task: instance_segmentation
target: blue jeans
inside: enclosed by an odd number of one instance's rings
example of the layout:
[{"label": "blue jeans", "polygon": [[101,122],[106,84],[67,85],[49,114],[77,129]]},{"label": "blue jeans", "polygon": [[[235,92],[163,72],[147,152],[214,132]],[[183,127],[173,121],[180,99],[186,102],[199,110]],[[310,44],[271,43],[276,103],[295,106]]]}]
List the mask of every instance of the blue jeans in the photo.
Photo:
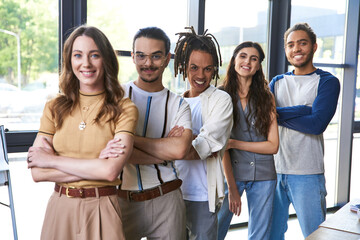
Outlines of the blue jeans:
[{"label": "blue jeans", "polygon": [[325,186],[325,179],[324,174],[304,175],[299,175],[277,174],[277,181],[276,192],[274,200],[273,215],[271,234],[271,240],[283,240],[285,233],[287,230],[287,224],[289,212],[289,205],[292,203],[297,215],[304,238],[305,238],[318,228],[319,225],[325,220],[326,212],[326,202],[325,198],[327,193]]},{"label": "blue jeans", "polygon": [[[276,180],[271,180],[267,181],[236,181],[236,185],[241,196],[245,189],[248,203],[249,218],[248,231],[248,239],[259,240],[259,239],[264,240],[269,239],[271,226],[272,210],[274,195],[275,194]],[[225,193],[225,198],[222,206],[218,214],[218,222],[219,226],[218,231],[218,240],[223,240],[225,237],[229,228],[233,215],[233,213],[229,211],[228,191],[227,187]]]}]

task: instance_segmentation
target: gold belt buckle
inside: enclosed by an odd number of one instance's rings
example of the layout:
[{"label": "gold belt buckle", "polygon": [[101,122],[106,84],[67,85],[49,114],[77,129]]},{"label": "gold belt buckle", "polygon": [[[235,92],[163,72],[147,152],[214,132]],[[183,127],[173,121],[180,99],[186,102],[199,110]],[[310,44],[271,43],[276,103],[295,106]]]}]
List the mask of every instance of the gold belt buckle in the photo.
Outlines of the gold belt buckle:
[{"label": "gold belt buckle", "polygon": [[66,196],[69,198],[73,198],[73,196],[70,196],[69,193],[69,189],[75,189],[75,187],[67,187],[66,190]]}]

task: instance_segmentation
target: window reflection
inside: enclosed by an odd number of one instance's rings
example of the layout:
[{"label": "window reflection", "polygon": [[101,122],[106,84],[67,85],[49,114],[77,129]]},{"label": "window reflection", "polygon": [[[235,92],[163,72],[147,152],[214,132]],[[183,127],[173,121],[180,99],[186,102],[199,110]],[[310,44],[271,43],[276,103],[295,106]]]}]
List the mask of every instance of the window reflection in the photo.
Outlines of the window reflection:
[{"label": "window reflection", "polygon": [[[220,85],[225,76],[228,65],[232,56],[233,51],[237,45],[244,41],[251,41],[258,42],[262,47],[265,53],[267,52],[268,23],[269,1],[267,0],[248,1],[242,0],[223,0],[220,5],[218,0],[207,0],[205,8],[205,29],[208,29],[208,32],[214,35],[219,43],[222,57],[222,66],[219,71],[220,79],[217,84]],[[239,217],[233,216],[231,224],[234,224],[248,221],[248,211],[243,210]],[[242,209],[247,209],[246,193],[244,191],[242,199]],[[267,55],[262,64],[265,75],[267,75]]]},{"label": "window reflection", "polygon": [[40,0],[34,1],[30,4],[26,4],[21,0],[1,1],[0,42],[0,123],[10,130],[38,130],[40,119],[45,102],[52,97],[58,92],[58,2],[50,0]]},{"label": "window reflection", "polygon": [[[356,88],[355,105],[355,110],[354,115],[355,121],[360,121],[360,77],[359,79],[360,71],[360,47],[359,49],[358,60],[357,75]],[[360,36],[359,37],[360,39]]]},{"label": "window reflection", "polygon": [[[314,64],[319,63],[332,63],[343,64],[345,21],[346,0],[319,0],[315,1],[311,0],[292,0],[291,11],[291,26],[298,22],[307,22],[313,29],[317,36],[317,41],[318,47],[314,57]],[[340,95],[337,109],[333,118],[324,133],[325,147],[325,155],[324,155],[327,195],[326,199],[327,203],[327,207],[333,207],[335,200],[336,176],[336,158],[337,154],[339,118],[341,95]],[[319,67],[322,69],[331,73],[339,79],[342,86],[343,78],[343,68],[329,68]]]},{"label": "window reflection", "polygon": [[317,36],[318,49],[314,57],[314,62],[329,63],[336,63],[340,64],[343,63],[344,42],[345,24],[345,18],[346,0],[292,0],[291,11],[291,26],[299,22],[307,22],[313,29]]},{"label": "window reflection", "polygon": [[[92,25],[101,29],[109,39],[115,50],[132,51],[132,44],[135,33],[141,28],[155,26],[163,29],[170,39],[171,43],[170,53],[173,53],[178,37],[175,33],[182,32],[187,25],[187,0],[176,1],[160,0],[155,0],[151,1],[145,0],[141,0],[127,1],[125,5],[123,1],[105,0],[101,2],[94,0],[88,0],[88,14],[87,20],[88,25]],[[173,61],[170,61],[169,65],[164,72],[163,79],[164,86],[177,93],[183,93],[185,85],[181,77],[174,78]],[[136,79],[138,75],[131,57],[119,57],[120,71],[119,78],[121,83],[132,81]]]},{"label": "window reflection", "polygon": [[[360,161],[357,160],[360,159],[360,133],[355,133],[353,134],[352,161],[351,172],[350,193],[350,199],[357,198],[360,196],[360,187],[359,189],[358,184],[360,181],[360,176],[358,172],[360,168]],[[360,72],[359,74],[360,68],[360,49],[359,47],[358,59],[357,74],[356,87],[355,104],[354,119],[357,123],[358,122],[360,121],[360,76],[359,78]]]},{"label": "window reflection", "polygon": [[[223,62],[223,66],[219,70],[220,79],[219,84],[225,78],[226,70],[232,56],[233,51],[237,45],[244,41],[252,41],[260,43],[265,53],[267,52],[268,20],[268,0],[262,0],[250,2],[243,0],[236,1],[232,0],[223,0],[220,5],[218,0],[207,0],[205,10],[205,29],[206,29],[215,36],[220,45]],[[267,63],[267,58],[265,58],[262,64],[265,75],[267,75],[266,69]]]},{"label": "window reflection", "polygon": [[[314,56],[314,64],[316,68],[318,63],[343,63],[343,54],[345,23],[345,12],[346,2],[333,0],[329,1],[317,1],[314,5],[314,1],[306,0],[293,0],[291,7],[291,26],[299,22],[307,22],[314,31],[317,37],[317,41],[318,47]],[[338,138],[338,134],[340,110],[341,92],[340,93],[338,104],[335,114],[324,133],[325,149],[324,159],[325,165],[325,172],[327,196],[326,199],[327,207],[333,207],[335,203],[336,177],[336,167]],[[318,67],[329,72],[338,78],[342,87],[343,80],[343,68],[332,68]],[[293,66],[289,66],[289,71],[293,70]]]}]

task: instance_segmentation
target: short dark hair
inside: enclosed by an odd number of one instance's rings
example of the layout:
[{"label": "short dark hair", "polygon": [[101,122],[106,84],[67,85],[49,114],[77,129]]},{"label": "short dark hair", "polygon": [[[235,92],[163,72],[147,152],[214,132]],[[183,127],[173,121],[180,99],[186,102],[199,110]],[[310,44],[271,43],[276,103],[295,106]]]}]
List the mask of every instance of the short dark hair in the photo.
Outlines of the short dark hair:
[{"label": "short dark hair", "polygon": [[160,40],[164,42],[165,48],[165,55],[167,55],[170,51],[170,40],[169,38],[163,30],[157,27],[145,27],[147,28],[142,28],[138,30],[133,39],[133,50],[134,52],[135,42],[137,38],[143,37],[147,38]]},{"label": "short dark hair", "polygon": [[306,32],[308,35],[310,39],[312,44],[315,44],[316,42],[316,35],[313,30],[309,25],[308,23],[298,23],[296,24],[287,30],[284,34],[284,43],[286,47],[286,42],[289,35],[291,33],[295,31],[301,30]]}]

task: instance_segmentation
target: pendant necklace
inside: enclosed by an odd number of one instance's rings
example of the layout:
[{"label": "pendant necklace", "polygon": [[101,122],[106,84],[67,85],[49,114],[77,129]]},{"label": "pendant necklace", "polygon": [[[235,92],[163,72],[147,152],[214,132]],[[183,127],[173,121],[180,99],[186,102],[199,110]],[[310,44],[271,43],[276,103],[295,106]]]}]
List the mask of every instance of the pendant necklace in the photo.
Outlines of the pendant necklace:
[{"label": "pendant necklace", "polygon": [[82,113],[83,111],[85,112],[89,110],[91,106],[91,105],[87,107],[88,106],[85,106],[81,107],[80,105],[80,101],[79,104],[79,108],[82,121],[80,123],[78,127],[79,127],[79,130],[83,131],[86,127],[86,121],[87,119],[95,108],[96,108],[99,103],[100,101],[101,103],[101,98],[94,106],[94,108],[90,111],[86,117],[87,118],[84,118]]}]

